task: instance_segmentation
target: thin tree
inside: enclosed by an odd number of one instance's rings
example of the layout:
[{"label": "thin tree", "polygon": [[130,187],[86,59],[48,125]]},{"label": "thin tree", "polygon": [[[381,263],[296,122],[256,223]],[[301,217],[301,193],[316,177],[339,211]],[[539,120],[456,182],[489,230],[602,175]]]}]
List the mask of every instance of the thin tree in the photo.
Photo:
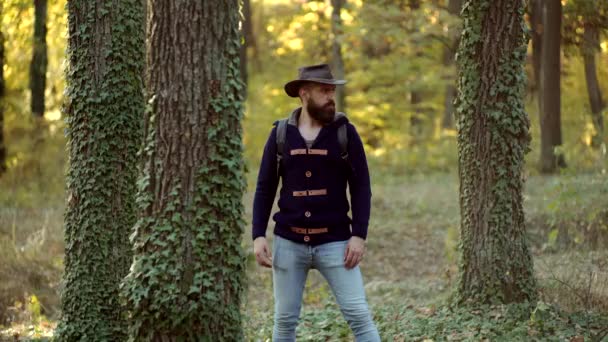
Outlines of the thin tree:
[{"label": "thin tree", "polygon": [[[411,87],[410,96],[410,104],[412,105],[413,113],[411,114],[410,121],[412,141],[416,142],[420,137],[423,131],[424,113],[421,107],[422,100],[421,83],[421,69],[415,65],[413,73],[414,80],[410,86]],[[420,0],[408,0],[408,4],[410,12],[410,20],[414,22],[421,5]],[[418,59],[422,58],[422,48],[418,46],[422,43],[418,39],[414,38],[412,41],[413,48],[415,52],[415,58]],[[413,36],[416,36],[420,29],[419,29],[415,23],[411,28]]]},{"label": "thin tree", "polygon": [[[543,0],[530,0],[529,7],[531,30],[532,56],[532,62],[534,79],[533,88],[538,91],[540,87],[540,81],[541,59],[543,28],[542,16],[543,10]],[[540,95],[539,97],[538,103],[540,111]]]},{"label": "thin tree", "polygon": [[137,169],[136,164],[138,146],[140,147],[144,105],[142,72],[145,54],[142,0],[118,0],[109,2],[101,0],[72,0],[67,3],[68,19],[68,58],[66,107],[69,166],[67,177],[67,210],[65,216],[65,240],[66,244],[64,286],[61,301],[61,318],[55,333],[57,341],[125,341],[127,329],[124,310],[119,301],[119,287],[129,268],[131,258],[129,239],[130,230],[136,221],[135,202]]},{"label": "thin tree", "polygon": [[166,1],[153,1],[148,3],[147,90],[150,96],[145,131],[144,170],[139,182],[138,202],[140,215],[133,234],[135,252],[133,265],[124,285],[125,293],[131,312],[130,339],[140,341],[239,341],[243,339],[239,308],[243,291],[244,259],[241,242],[243,228],[241,199],[244,189],[241,131],[242,106],[241,97],[242,85],[239,74],[239,0],[193,2],[187,5]]},{"label": "thin tree", "polygon": [[[5,145],[3,131],[4,133],[4,106],[5,84],[4,75],[3,71],[5,62],[4,59],[4,36],[0,26],[0,176],[6,171],[6,149]],[[3,3],[0,3],[0,18],[2,17],[3,11]]]},{"label": "thin tree", "polygon": [[[449,128],[453,127],[454,106],[453,103],[457,93],[455,82],[446,85],[445,92],[444,109],[444,113],[442,121],[442,128]],[[460,34],[460,28],[454,25],[450,25],[448,33],[450,45],[445,45],[443,51],[443,64],[449,67],[454,63],[455,51],[457,48],[459,40],[458,37]],[[462,0],[448,0],[448,12],[455,16],[459,16],[462,5]]]},{"label": "thin tree", "polygon": [[47,0],[34,0],[35,12],[33,46],[33,54],[30,66],[30,79],[31,101],[31,110],[34,116],[40,118],[44,116],[45,106],[45,98],[46,76],[47,66],[48,62],[47,57],[47,45],[46,41],[47,29]]},{"label": "thin tree", "polygon": [[463,10],[464,27],[459,50],[459,96],[457,102],[461,227],[461,265],[457,296],[460,303],[506,303],[533,300],[536,296],[536,286],[533,274],[533,264],[526,240],[522,199],[524,156],[528,149],[530,138],[528,117],[524,107],[526,45],[523,1],[503,0],[469,0]]},{"label": "thin tree", "polygon": [[566,166],[564,155],[557,150],[562,144],[561,119],[561,92],[560,87],[561,35],[562,5],[560,0],[543,0],[543,31],[541,53],[540,94],[540,115],[541,149],[539,166],[542,173],[554,173],[558,168]]},{"label": "thin tree", "polygon": [[[342,46],[341,42],[343,33],[342,22],[340,14],[343,7],[347,0],[331,0],[332,8],[331,26],[332,32],[332,73],[339,79],[344,79],[345,75],[344,64],[341,50]],[[337,87],[336,92],[336,107],[339,111],[346,112],[345,87]]]},{"label": "thin tree", "polygon": [[603,139],[604,130],[604,126],[602,113],[605,107],[600,85],[597,77],[596,54],[599,48],[599,33],[598,29],[593,23],[586,21],[584,25],[583,43],[581,48],[584,61],[584,66],[587,89],[592,115],[593,124],[596,131],[592,144],[595,147],[599,147]]}]

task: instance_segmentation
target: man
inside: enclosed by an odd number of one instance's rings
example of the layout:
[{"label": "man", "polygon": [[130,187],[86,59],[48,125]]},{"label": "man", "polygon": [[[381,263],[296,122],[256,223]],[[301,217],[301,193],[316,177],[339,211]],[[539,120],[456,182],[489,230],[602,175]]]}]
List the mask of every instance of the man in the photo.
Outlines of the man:
[{"label": "man", "polygon": [[[346,320],[349,324],[357,341],[380,341],[378,331],[372,320],[366,301],[361,273],[358,265],[364,254],[369,217],[371,195],[369,174],[362,142],[355,128],[341,112],[336,114],[334,101],[336,85],[342,85],[347,81],[334,79],[327,64],[299,68],[299,78],[287,83],[284,88],[289,97],[300,97],[302,106],[293,111],[286,124],[276,123],[266,143],[258,177],[253,210],[253,226],[254,252],[259,266],[272,267],[275,304],[273,341],[294,341],[296,328],[300,313],[303,291],[309,269],[316,268],[328,282]],[[279,200],[279,211],[272,217],[276,223],[274,230],[274,258],[265,237],[265,233],[280,177],[282,184]],[[348,217],[349,205],[346,194],[347,182],[351,197],[352,219]]]}]

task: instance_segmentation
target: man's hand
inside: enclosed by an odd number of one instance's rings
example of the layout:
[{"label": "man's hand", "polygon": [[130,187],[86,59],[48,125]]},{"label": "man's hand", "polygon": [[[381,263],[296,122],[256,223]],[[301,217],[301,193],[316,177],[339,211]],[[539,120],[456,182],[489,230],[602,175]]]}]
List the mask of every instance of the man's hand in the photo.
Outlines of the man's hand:
[{"label": "man's hand", "polygon": [[363,255],[365,251],[365,240],[357,236],[352,236],[349,241],[347,245],[344,259],[346,268],[351,269],[355,267],[359,264],[362,259]]},{"label": "man's hand", "polygon": [[257,263],[261,266],[272,268],[272,253],[270,248],[265,238],[261,236],[254,240],[254,252],[256,259]]}]

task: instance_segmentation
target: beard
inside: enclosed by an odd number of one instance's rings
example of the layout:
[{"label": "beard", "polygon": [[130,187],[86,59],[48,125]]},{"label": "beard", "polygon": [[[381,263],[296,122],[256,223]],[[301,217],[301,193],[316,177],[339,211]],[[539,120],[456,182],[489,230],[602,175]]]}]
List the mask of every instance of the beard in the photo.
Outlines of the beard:
[{"label": "beard", "polygon": [[320,105],[313,101],[315,100],[310,99],[306,106],[306,108],[310,116],[315,120],[325,125],[333,122],[335,115],[335,103],[333,100],[329,100],[327,103]]}]

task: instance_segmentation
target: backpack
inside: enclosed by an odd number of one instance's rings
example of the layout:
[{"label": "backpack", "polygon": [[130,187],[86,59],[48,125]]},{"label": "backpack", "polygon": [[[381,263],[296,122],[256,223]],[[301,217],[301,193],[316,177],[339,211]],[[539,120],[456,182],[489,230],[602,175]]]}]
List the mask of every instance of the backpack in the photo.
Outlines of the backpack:
[{"label": "backpack", "polygon": [[[288,121],[288,118],[279,120],[277,127],[276,134],[277,156],[277,175],[279,175],[279,170],[282,158],[282,155],[286,138],[286,134]],[[348,158],[348,143],[347,128],[345,123],[339,126],[337,131],[338,141],[340,145],[341,151],[341,159],[350,164]]]}]

